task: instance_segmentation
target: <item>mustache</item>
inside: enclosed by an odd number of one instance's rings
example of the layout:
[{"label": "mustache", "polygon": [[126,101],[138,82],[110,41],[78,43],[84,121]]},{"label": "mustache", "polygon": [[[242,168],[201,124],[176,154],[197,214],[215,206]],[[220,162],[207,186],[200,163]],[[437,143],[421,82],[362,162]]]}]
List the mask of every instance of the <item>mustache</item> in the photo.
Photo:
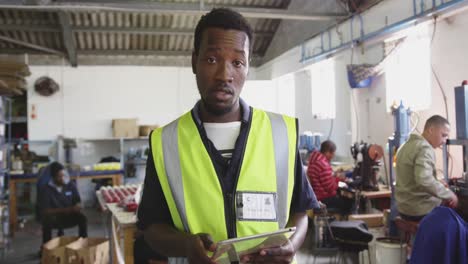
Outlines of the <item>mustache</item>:
[{"label": "mustache", "polygon": [[226,84],[220,84],[222,85],[218,85],[212,88],[213,91],[220,91],[230,94],[234,94],[234,90],[230,85]]}]

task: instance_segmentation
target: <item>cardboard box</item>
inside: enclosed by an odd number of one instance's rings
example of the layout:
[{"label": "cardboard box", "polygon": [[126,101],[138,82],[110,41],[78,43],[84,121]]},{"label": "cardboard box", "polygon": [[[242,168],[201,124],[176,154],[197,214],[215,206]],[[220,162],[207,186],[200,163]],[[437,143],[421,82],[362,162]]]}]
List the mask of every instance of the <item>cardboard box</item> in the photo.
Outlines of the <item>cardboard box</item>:
[{"label": "cardboard box", "polygon": [[52,239],[43,245],[41,263],[46,263],[63,264],[67,263],[66,246],[73,242],[78,240],[78,237],[58,237]]},{"label": "cardboard box", "polygon": [[115,137],[127,137],[131,138],[138,137],[139,132],[137,123],[137,119],[133,118],[135,119],[113,119],[112,121],[113,135]]},{"label": "cardboard box", "polygon": [[139,128],[139,136],[142,137],[148,137],[152,130],[156,129],[160,126],[156,125],[140,125]]},{"label": "cardboard box", "polygon": [[361,220],[367,223],[368,227],[379,227],[383,225],[383,213],[377,213],[375,214],[361,214],[349,215],[348,219],[351,220]]},{"label": "cardboard box", "polygon": [[102,238],[81,238],[76,241],[66,246],[67,264],[108,264],[110,260],[109,259],[109,243],[108,239]]}]

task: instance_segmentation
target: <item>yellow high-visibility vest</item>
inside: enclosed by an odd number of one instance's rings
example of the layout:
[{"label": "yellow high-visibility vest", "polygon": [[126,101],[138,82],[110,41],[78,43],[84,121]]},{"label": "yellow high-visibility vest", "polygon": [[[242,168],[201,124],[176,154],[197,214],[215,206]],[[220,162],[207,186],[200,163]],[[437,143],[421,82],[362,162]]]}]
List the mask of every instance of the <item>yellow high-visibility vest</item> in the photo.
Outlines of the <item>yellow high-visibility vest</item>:
[{"label": "yellow high-visibility vest", "polygon": [[[190,111],[171,123],[154,131],[151,137],[151,146],[156,170],[175,226],[178,230],[193,234],[202,233],[207,233],[211,235],[215,242],[234,237],[242,237],[255,234],[274,231],[285,227],[288,221],[295,176],[295,164],[297,140],[297,126],[295,118],[253,109],[251,125],[247,136],[245,148],[241,162],[241,167],[234,193],[224,194],[213,164],[209,154],[205,147]],[[276,219],[269,221],[244,220],[236,217],[236,195],[243,192],[256,193],[273,193],[275,198]],[[178,261],[174,260],[170,263],[184,263],[183,260]]]}]

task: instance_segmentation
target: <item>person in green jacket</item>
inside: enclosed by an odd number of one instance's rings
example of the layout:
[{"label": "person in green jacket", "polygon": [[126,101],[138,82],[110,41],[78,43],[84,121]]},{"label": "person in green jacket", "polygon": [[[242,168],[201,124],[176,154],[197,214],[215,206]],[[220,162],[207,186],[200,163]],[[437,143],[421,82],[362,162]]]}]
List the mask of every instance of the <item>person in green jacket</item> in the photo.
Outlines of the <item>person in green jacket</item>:
[{"label": "person in green jacket", "polygon": [[398,149],[396,160],[396,179],[395,196],[397,208],[402,218],[411,221],[419,221],[436,207],[443,204],[453,208],[457,207],[458,199],[456,195],[450,190],[445,182],[437,179],[435,161],[435,149],[440,147],[445,143],[448,138],[450,130],[449,122],[444,118],[438,115],[434,115],[426,121],[422,135],[411,134],[408,140]]}]

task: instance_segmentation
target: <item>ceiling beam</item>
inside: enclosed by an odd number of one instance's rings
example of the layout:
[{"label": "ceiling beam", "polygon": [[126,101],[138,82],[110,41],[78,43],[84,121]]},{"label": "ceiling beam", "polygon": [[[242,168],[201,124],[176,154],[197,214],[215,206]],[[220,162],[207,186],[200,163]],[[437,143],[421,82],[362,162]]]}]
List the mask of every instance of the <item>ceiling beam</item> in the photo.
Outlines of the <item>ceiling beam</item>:
[{"label": "ceiling beam", "polygon": [[[149,35],[174,35],[181,36],[179,35],[194,36],[194,29],[180,29],[158,28],[154,28],[132,27],[96,27],[80,26],[76,26],[71,29],[77,32],[116,33],[136,34]],[[259,32],[255,31],[254,34],[255,36],[264,37],[271,37],[275,34],[272,32]]]},{"label": "ceiling beam", "polygon": [[146,50],[80,50],[78,53],[81,55],[92,55],[115,56],[122,55],[127,56],[191,56],[191,51],[166,51]]},{"label": "ceiling beam", "polygon": [[77,65],[77,57],[75,43],[72,30],[71,27],[71,21],[70,14],[66,12],[62,11],[59,11],[58,13],[61,29],[62,27],[62,33],[63,41],[67,54],[68,59],[72,67],[76,67]]},{"label": "ceiling beam", "polygon": [[[66,11],[109,11],[132,12],[166,14],[180,14],[201,15],[208,12],[213,8],[220,6],[203,4],[203,1],[199,3],[171,3],[144,1],[121,1],[117,0],[111,1],[102,0],[98,1],[84,1],[70,0],[66,1],[58,0],[50,4],[44,5],[22,5],[21,2],[17,3],[13,1],[0,1],[0,8],[19,9],[53,11],[61,10]],[[233,6],[227,6],[239,12],[246,17],[252,18],[275,19],[298,20],[321,20],[342,19],[348,16],[346,13],[313,13],[301,11],[293,11],[284,9],[272,8],[256,8]]]},{"label": "ceiling beam", "polygon": [[60,33],[61,29],[55,25],[45,25],[25,24],[0,24],[0,31],[20,31],[39,32],[43,32]]},{"label": "ceiling beam", "polygon": [[[84,56],[92,55],[99,56],[156,56],[154,57],[161,56],[165,56],[170,57],[176,56],[191,57],[191,51],[164,51],[142,50],[77,50],[77,55],[79,56],[83,55]],[[0,54],[22,54],[26,53],[31,54],[36,54],[40,55],[41,53],[33,50],[21,48],[3,48],[0,50]],[[262,58],[257,54],[252,55],[252,60],[258,60]],[[62,53],[58,55],[63,55]]]},{"label": "ceiling beam", "polygon": [[[83,26],[71,26],[71,32],[109,33],[135,34],[148,35],[174,35],[181,36],[179,35],[194,36],[194,29],[188,29],[151,28],[135,27],[105,27]],[[63,31],[56,26],[52,25],[44,25],[22,24],[0,24],[0,31],[16,31],[39,32],[61,33]],[[260,32],[256,31],[253,35],[260,37],[273,37],[274,33],[272,32]]]},{"label": "ceiling beam", "polygon": [[62,57],[63,53],[62,52],[54,49],[52,49],[42,46],[18,40],[8,37],[0,35],[0,40],[18,45],[29,48],[44,52],[52,54],[61,55]]}]

